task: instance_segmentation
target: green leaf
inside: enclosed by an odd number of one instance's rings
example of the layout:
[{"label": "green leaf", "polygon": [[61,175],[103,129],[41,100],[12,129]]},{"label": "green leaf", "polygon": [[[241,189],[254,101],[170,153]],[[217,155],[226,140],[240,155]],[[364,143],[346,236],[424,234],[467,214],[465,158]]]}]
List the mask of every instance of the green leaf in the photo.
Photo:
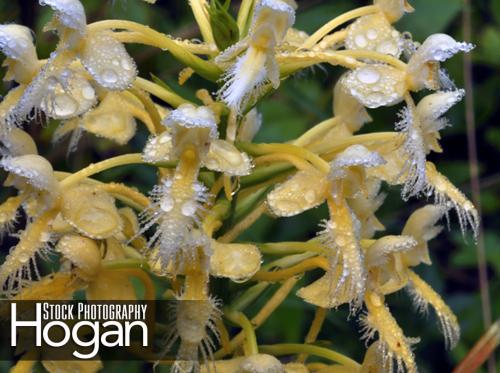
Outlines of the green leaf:
[{"label": "green leaf", "polygon": [[500,0],[492,0],[490,4],[491,8],[491,13],[492,11],[493,16],[498,24],[500,24]]},{"label": "green leaf", "polygon": [[486,133],[486,139],[490,145],[494,147],[498,150],[500,150],[500,128],[489,128]]},{"label": "green leaf", "polygon": [[496,66],[500,66],[500,32],[497,27],[490,26],[485,28],[480,37],[479,46],[477,53],[477,59],[481,62]]},{"label": "green leaf", "polygon": [[434,33],[443,32],[454,18],[458,15],[462,7],[462,0],[420,0],[412,2],[416,12],[407,15],[398,23],[397,28],[400,30],[406,30],[412,33],[415,40],[423,41],[425,39],[430,35]]}]

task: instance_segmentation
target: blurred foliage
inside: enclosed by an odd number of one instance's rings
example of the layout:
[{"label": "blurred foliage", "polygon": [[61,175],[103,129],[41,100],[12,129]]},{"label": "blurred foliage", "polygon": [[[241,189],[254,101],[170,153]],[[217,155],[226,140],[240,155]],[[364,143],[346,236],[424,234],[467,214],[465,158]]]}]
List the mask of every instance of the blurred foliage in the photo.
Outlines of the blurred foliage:
[{"label": "blurred foliage", "polygon": [[[415,351],[421,372],[447,372],[462,359],[483,332],[475,250],[472,238],[460,236],[456,220],[453,216],[450,222],[453,233],[445,232],[431,243],[433,266],[421,269],[420,273],[445,299],[458,316],[462,330],[461,342],[447,355],[433,315],[420,318],[408,311],[411,306],[408,296],[396,294],[387,299],[398,321],[408,335],[422,338]],[[500,129],[497,122],[500,115],[497,92],[500,86],[500,0],[473,0],[474,42],[478,47],[473,51],[478,142],[482,185],[483,215],[493,318],[500,316],[500,274],[500,166]],[[285,82],[278,92],[259,107],[265,123],[256,141],[281,141],[294,138],[315,124],[331,116],[332,87],[341,70],[324,67],[311,70]],[[184,38],[195,38],[199,36],[186,0],[158,0],[154,7],[138,0],[83,0],[90,22],[107,18],[123,18],[149,25],[165,33]],[[64,146],[51,147],[50,138],[55,126],[51,122],[47,127],[29,126],[29,130],[39,142],[40,152],[48,157],[57,169],[73,171],[101,158],[140,149],[148,135],[141,131],[126,149],[115,147],[106,141],[86,135],[75,154],[66,159]],[[431,33],[444,32],[461,39],[461,0],[412,0],[416,12],[405,17],[397,26],[400,31],[410,31],[416,40],[422,41]],[[443,154],[432,157],[439,169],[469,195],[469,174],[463,105],[457,105],[448,115],[453,126],[443,131]],[[258,331],[259,342],[296,341],[304,335],[313,315],[313,309],[292,295]],[[314,236],[319,219],[326,217],[326,211],[320,208],[297,217],[276,221],[264,217],[240,239],[256,241],[296,240]],[[186,97],[192,98],[201,81],[194,77],[181,87],[176,81],[180,67],[167,53],[142,46],[129,46],[130,53],[137,59],[142,77],[150,78],[149,73],[153,73]],[[0,22],[15,22],[25,24],[35,30],[40,57],[47,57],[57,39],[49,33],[42,33],[42,28],[49,18],[49,11],[38,6],[35,0],[6,1],[0,2]],[[348,311],[344,307],[329,313],[326,326],[320,336],[321,341],[356,359],[362,358],[364,349],[356,323],[346,320]],[[299,8],[296,27],[310,32],[338,14],[367,3],[359,0],[298,0]],[[398,234],[406,218],[426,201],[401,202],[398,190],[389,190],[388,200],[378,215],[391,234]],[[104,180],[121,179],[147,192],[155,182],[155,173],[140,172],[132,166],[114,169],[98,176]],[[397,107],[373,111],[374,122],[366,127],[366,131],[393,127]],[[458,86],[463,86],[461,57],[456,57],[445,64]],[[108,362],[106,371],[136,372],[141,369],[139,363]],[[6,371],[7,362],[0,362],[0,371]],[[10,87],[3,85],[2,94]],[[214,92],[216,87],[205,87]]]}]

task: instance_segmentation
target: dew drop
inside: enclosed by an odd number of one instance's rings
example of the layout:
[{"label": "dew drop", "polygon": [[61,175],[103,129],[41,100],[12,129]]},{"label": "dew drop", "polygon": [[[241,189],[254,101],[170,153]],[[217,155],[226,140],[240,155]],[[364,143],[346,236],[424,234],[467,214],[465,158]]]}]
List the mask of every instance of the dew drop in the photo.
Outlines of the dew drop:
[{"label": "dew drop", "polygon": [[367,31],[367,38],[371,40],[375,40],[377,38],[378,34],[376,30],[375,29],[371,29]]},{"label": "dew drop", "polygon": [[125,59],[122,59],[121,62],[121,67],[124,69],[129,71],[133,69],[133,65],[131,64],[129,60]]},{"label": "dew drop", "polygon": [[187,217],[192,217],[194,216],[196,212],[197,206],[196,202],[192,201],[188,201],[183,204],[181,210],[182,214]]},{"label": "dew drop", "polygon": [[95,97],[95,93],[94,89],[90,86],[84,86],[86,87],[82,88],[81,93],[84,99],[89,100],[93,100]]},{"label": "dew drop", "polygon": [[357,72],[357,78],[361,83],[368,84],[373,84],[377,83],[380,79],[380,73],[376,70],[370,67],[366,67],[361,69]]},{"label": "dew drop", "polygon": [[160,203],[160,207],[164,212],[168,212],[172,210],[174,206],[174,202],[172,198],[170,196],[166,196],[162,198]]},{"label": "dew drop", "polygon": [[26,263],[30,258],[30,256],[25,253],[23,253],[19,255],[19,262],[24,263]]},{"label": "dew drop", "polygon": [[394,43],[390,41],[385,41],[377,46],[376,50],[380,53],[391,55],[395,56],[399,54],[399,50],[398,46]]},{"label": "dew drop", "polygon": [[73,115],[78,109],[78,104],[71,96],[64,94],[62,95],[58,95],[54,98],[53,107],[53,114],[58,117],[67,117]]},{"label": "dew drop", "polygon": [[363,35],[356,35],[354,40],[356,45],[361,48],[365,48],[366,47],[368,43],[366,39]]},{"label": "dew drop", "polygon": [[309,190],[305,195],[304,197],[307,202],[310,203],[314,202],[316,195],[316,194],[313,190]]},{"label": "dew drop", "polygon": [[118,78],[118,77],[117,73],[113,70],[109,69],[106,69],[101,72],[101,76],[104,82],[108,84],[112,84],[117,82]]}]

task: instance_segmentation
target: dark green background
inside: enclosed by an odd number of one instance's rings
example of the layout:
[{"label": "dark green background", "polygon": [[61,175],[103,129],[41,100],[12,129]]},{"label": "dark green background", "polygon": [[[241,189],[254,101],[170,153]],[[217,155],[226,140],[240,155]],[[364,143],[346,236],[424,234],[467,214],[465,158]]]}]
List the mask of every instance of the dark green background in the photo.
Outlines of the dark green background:
[{"label": "dark green background", "polygon": [[[391,309],[408,336],[422,338],[415,351],[421,372],[447,372],[462,358],[483,332],[476,266],[475,248],[470,237],[464,242],[457,223],[453,218],[450,232],[445,232],[431,243],[431,254],[434,264],[430,267],[421,267],[417,270],[442,295],[458,316],[462,330],[461,342],[453,351],[447,354],[432,311],[428,317],[420,317],[413,310],[407,296],[402,292],[387,298]],[[500,136],[498,99],[500,83],[500,0],[473,1],[474,42],[478,46],[473,53],[477,119],[485,236],[492,301],[493,318],[497,319],[500,308],[500,248],[500,166]],[[265,123],[256,141],[282,141],[294,138],[311,126],[331,116],[332,87],[341,70],[326,66],[313,68],[284,83],[279,91],[259,107]],[[186,1],[159,0],[156,6],[150,6],[140,0],[84,0],[89,22],[106,18],[124,18],[147,24],[165,33],[184,38],[196,38],[198,34]],[[52,161],[56,169],[74,171],[95,160],[141,149],[147,135],[141,130],[126,148],[117,147],[104,140],[85,135],[76,153],[65,159],[65,146],[52,147],[49,140],[54,128],[53,123],[46,127],[31,125],[28,129],[37,140],[42,153]],[[416,40],[423,41],[430,33],[445,32],[460,40],[462,2],[458,0],[414,0],[415,13],[405,17],[397,26],[400,31],[410,31]],[[458,105],[448,113],[454,127],[442,131],[444,154],[431,156],[441,171],[470,196],[469,175],[463,105]],[[284,304],[258,331],[258,340],[263,343],[297,342],[302,339],[313,316],[313,308],[292,295]],[[317,224],[325,215],[324,209],[317,209],[297,217],[275,221],[263,217],[243,238],[258,241],[303,240],[312,237],[318,229]],[[57,41],[56,36],[40,31],[50,17],[50,11],[39,7],[34,0],[16,1],[0,0],[0,22],[19,22],[36,30],[39,58],[46,58]],[[151,71],[187,97],[193,97],[194,90],[202,86],[203,81],[195,77],[182,87],[176,83],[179,66],[167,53],[143,46],[128,46],[129,50],[140,66],[140,75],[147,78]],[[364,348],[355,318],[347,322],[347,309],[330,312],[320,339],[332,347],[357,359],[362,359]],[[296,27],[311,32],[336,15],[367,2],[350,0],[299,1]],[[390,234],[398,234],[410,213],[422,205],[422,201],[401,202],[398,190],[391,190],[388,198],[378,214]],[[123,167],[99,176],[104,180],[122,180],[148,191],[155,181],[155,174],[141,168]],[[398,107],[371,111],[375,121],[365,127],[365,131],[391,130]],[[445,64],[458,86],[463,86],[462,56],[458,56]],[[145,368],[140,364],[128,363],[106,363],[106,371],[134,372]],[[0,371],[5,371],[10,364],[0,361]],[[9,88],[7,84],[2,84],[2,94]],[[215,283],[219,289],[227,283]],[[209,86],[209,91],[215,91],[216,86]]]}]

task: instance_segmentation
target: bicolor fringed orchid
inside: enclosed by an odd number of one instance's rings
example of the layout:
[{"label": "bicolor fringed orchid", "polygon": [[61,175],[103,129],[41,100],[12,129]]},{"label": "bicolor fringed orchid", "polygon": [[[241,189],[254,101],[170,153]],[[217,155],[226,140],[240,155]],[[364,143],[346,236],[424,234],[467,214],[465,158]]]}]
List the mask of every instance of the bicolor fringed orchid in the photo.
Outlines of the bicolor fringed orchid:
[{"label": "bicolor fringed orchid", "polygon": [[[362,224],[350,206],[348,200],[363,192],[357,192],[361,182],[364,182],[363,169],[380,165],[384,161],[377,153],[373,153],[361,145],[355,145],[348,148],[331,163],[331,171],[329,176],[331,184],[327,203],[329,208],[330,220],[324,223],[324,230],[319,234],[318,239],[327,249],[331,270],[327,272],[323,278],[299,291],[298,295],[308,301],[321,307],[331,308],[336,307],[344,303],[350,303],[356,309],[362,300],[366,285],[366,271],[364,265],[364,255],[360,243],[362,231]],[[328,289],[328,295],[322,299],[317,295]]]},{"label": "bicolor fringed orchid", "polygon": [[[14,55],[7,50],[7,55],[17,63],[8,65],[12,71],[19,65],[31,66],[32,72],[13,72],[9,75],[22,85],[23,92],[17,103],[10,108],[6,119],[9,126],[18,125],[31,116],[33,109],[44,112],[47,116],[56,119],[68,119],[80,116],[90,110],[97,102],[97,88],[103,88],[109,90],[125,90],[134,82],[137,72],[134,62],[120,42],[107,32],[94,32],[87,30],[86,17],[82,4],[77,0],[66,1],[52,0],[40,1],[40,5],[49,5],[54,11],[53,19],[46,25],[45,30],[55,30],[61,38],[58,47],[45,62],[38,62],[35,49],[32,44],[30,31],[16,25],[2,26],[5,41],[16,40],[24,46],[25,51]],[[87,78],[86,73],[90,74],[91,80]]]},{"label": "bicolor fringed orchid", "polygon": [[275,90],[280,85],[280,74],[278,65],[275,58],[275,50],[282,41],[288,30],[293,24],[295,20],[295,11],[296,5],[294,0],[259,0],[255,6],[253,19],[248,35],[236,44],[230,47],[217,57],[216,62],[222,66],[228,66],[223,78],[225,82],[219,92],[221,99],[232,109],[239,112],[248,101],[258,95],[266,83],[270,83]]},{"label": "bicolor fringed orchid", "polygon": [[[426,157],[432,152],[441,153],[441,133],[449,124],[444,115],[465,96],[439,65],[459,52],[468,52],[474,47],[441,33],[430,36],[420,44],[396,29],[396,22],[413,9],[406,0],[379,0],[335,17],[310,34],[294,27],[297,4],[292,0],[242,0],[236,18],[229,0],[189,0],[202,41],[174,39],[147,26],[122,19],[89,23],[80,0],[40,0],[40,4],[51,8],[55,14],[44,30],[55,30],[60,40],[47,60],[39,60],[30,29],[17,24],[0,24],[0,51],[5,55],[6,79],[15,83],[0,103],[0,167],[7,175],[3,186],[12,188],[11,196],[0,205],[0,233],[17,239],[0,268],[0,284],[3,296],[18,299],[70,299],[77,291],[90,300],[138,300],[141,296],[129,278],[140,279],[145,299],[155,299],[156,293],[175,301],[169,333],[163,339],[163,352],[175,357],[171,371],[186,373],[212,372],[229,373],[385,372],[418,370],[413,348],[416,339],[407,337],[391,311],[391,295],[405,288],[420,313],[434,308],[447,348],[455,346],[461,334],[456,316],[443,300],[416,272],[419,265],[432,265],[431,241],[442,229],[438,222],[455,210],[463,233],[469,226],[477,236],[480,216],[472,204]],[[259,111],[261,102],[292,75],[320,63],[344,69],[333,88],[332,117],[313,126],[297,138],[285,143],[254,143],[260,129],[268,124]],[[138,125],[144,125],[150,137],[136,153],[119,155],[93,163],[72,174],[54,170],[47,155],[38,154],[38,143],[22,125],[33,117],[54,125],[54,143],[70,136],[69,151],[74,151],[82,133],[87,132],[130,148],[138,144]],[[289,295],[306,272],[319,269],[324,272],[317,280],[299,286],[296,296],[318,308],[304,343],[259,346],[256,330]],[[122,43],[139,43],[162,49],[182,64],[177,81],[182,85],[195,73],[210,83],[194,93],[192,102],[164,84],[140,78],[135,63]],[[306,242],[238,242],[238,237],[264,214],[276,219],[296,216],[321,205],[326,207],[320,233]],[[351,317],[359,316],[364,339],[374,339],[361,363],[315,342],[327,313],[338,307],[349,307]],[[435,201],[411,214],[402,228],[389,233],[377,215],[391,186],[401,186],[403,199],[425,196]],[[104,182],[93,178],[97,173],[124,166],[156,169],[157,179],[148,197],[122,182]],[[375,132],[369,109],[404,104],[392,132]],[[49,372],[96,371],[103,365],[98,359],[91,364],[66,366],[56,361],[41,362]],[[313,354],[332,361],[314,370],[307,360]],[[39,260],[53,261],[54,274],[39,273]],[[297,360],[284,365],[279,356],[297,354]],[[250,319],[247,315],[249,305],[264,306]],[[228,333],[227,324],[242,329],[233,339]],[[232,284],[222,297],[215,294],[231,280]],[[414,92],[432,91],[414,102]],[[214,98],[209,92],[218,84]],[[281,284],[271,292],[273,281]]]},{"label": "bicolor fringed orchid", "polygon": [[143,227],[141,233],[158,223],[158,228],[148,243],[148,247],[153,251],[153,260],[157,262],[165,269],[170,262],[177,265],[196,256],[196,249],[201,247],[206,255],[212,252],[210,241],[201,229],[201,220],[204,209],[203,204],[208,202],[207,188],[197,181],[199,171],[202,165],[212,170],[225,173],[232,176],[241,176],[249,173],[252,166],[249,157],[227,141],[219,139],[215,114],[210,108],[203,106],[197,108],[186,103],[170,113],[163,122],[167,130],[157,136],[151,137],[145,147],[143,157],[146,162],[156,162],[178,160],[178,165],[173,177],[163,179],[151,193],[152,203],[142,214]]}]

